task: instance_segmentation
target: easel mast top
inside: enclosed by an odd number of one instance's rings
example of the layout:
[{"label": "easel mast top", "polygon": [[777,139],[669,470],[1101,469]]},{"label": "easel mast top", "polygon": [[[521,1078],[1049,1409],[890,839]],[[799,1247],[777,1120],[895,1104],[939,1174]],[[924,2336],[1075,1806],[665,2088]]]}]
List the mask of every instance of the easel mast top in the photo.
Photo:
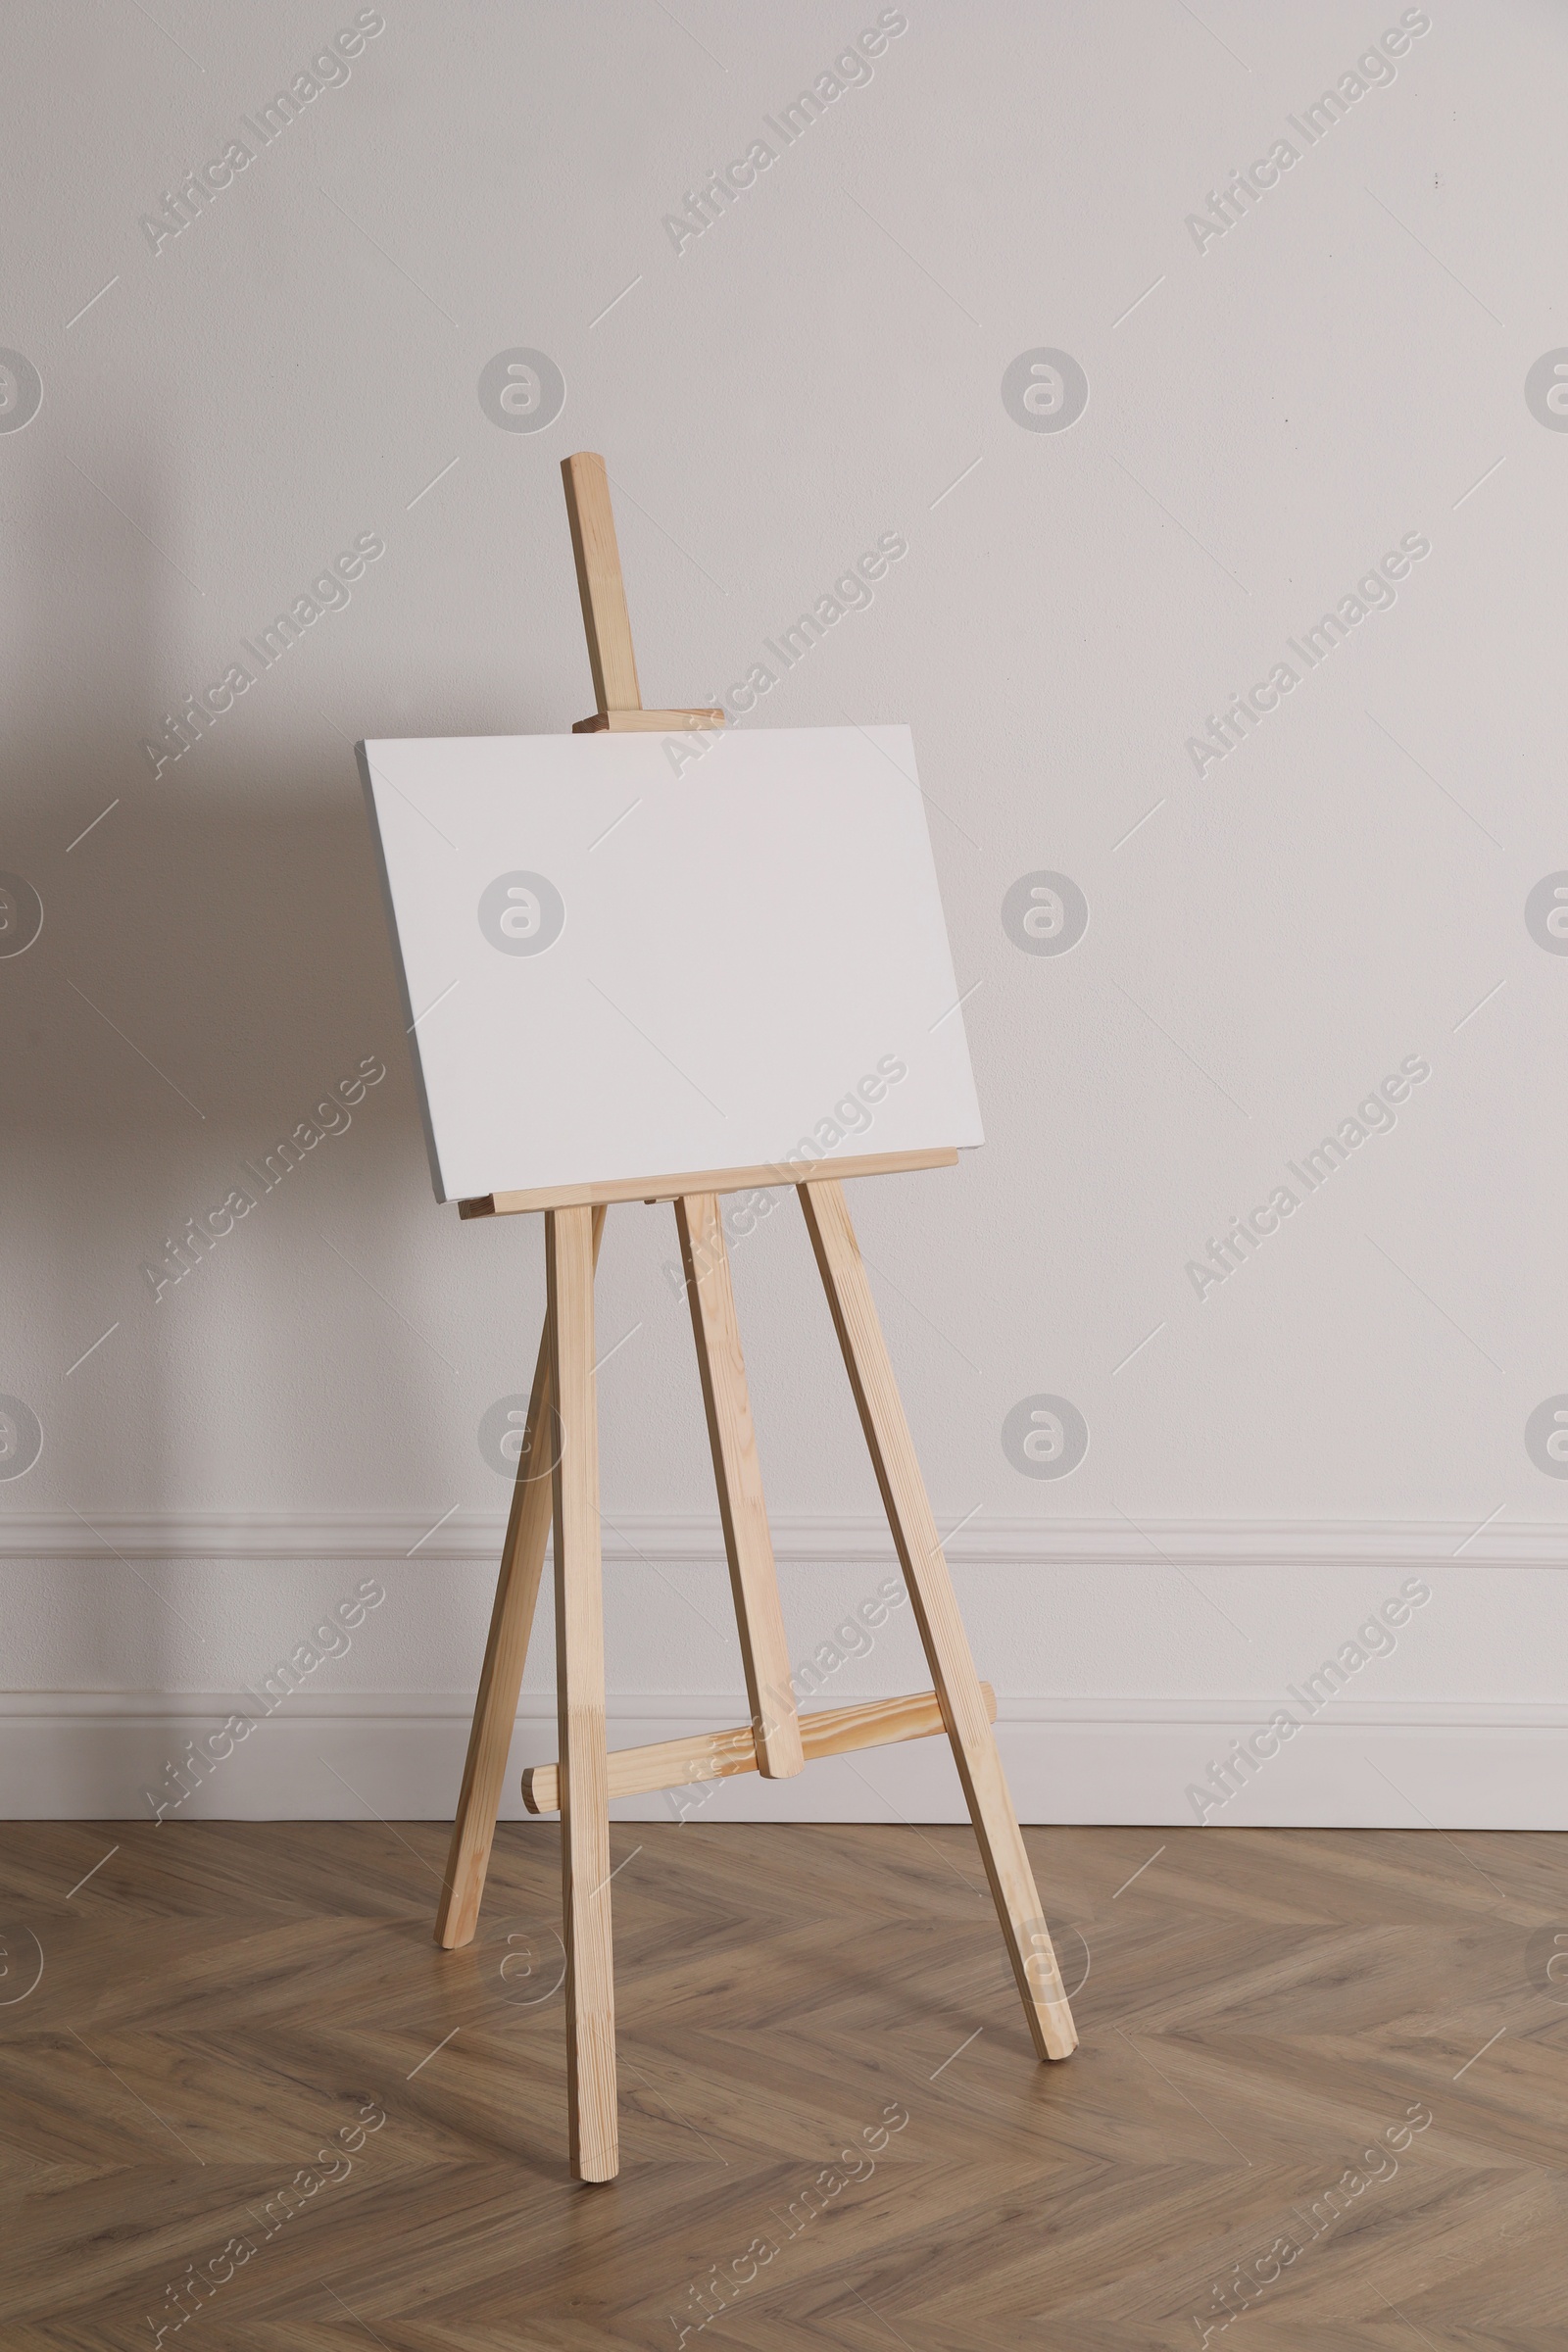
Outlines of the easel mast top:
[{"label": "easel mast top", "polygon": [[723,710],[645,710],[642,704],[606,466],[602,455],[581,451],[563,460],[562,471],[597,708],[593,715],[574,724],[573,732],[617,731],[681,732],[724,726]]},{"label": "easel mast top", "polygon": [[[561,462],[587,645],[599,710],[574,725],[572,732],[638,731],[664,733],[722,728],[727,720],[722,708],[648,710],[642,707],[606,465],[598,453],[579,452]],[[462,1219],[621,1201],[686,1199],[813,1180],[804,1165],[793,1163],[655,1174],[492,1194],[459,1200]],[[836,1179],[955,1165],[958,1154],[953,1146],[858,1155],[817,1163]]]}]

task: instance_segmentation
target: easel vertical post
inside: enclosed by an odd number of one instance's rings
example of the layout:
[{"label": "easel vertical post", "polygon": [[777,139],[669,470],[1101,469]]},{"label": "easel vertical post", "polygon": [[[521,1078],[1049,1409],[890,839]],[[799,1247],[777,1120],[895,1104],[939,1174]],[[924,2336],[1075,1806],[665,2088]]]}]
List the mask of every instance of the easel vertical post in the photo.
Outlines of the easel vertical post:
[{"label": "easel vertical post", "polygon": [[599,713],[641,710],[641,697],[604,457],[591,453],[577,453],[563,461],[562,468],[586,638]]},{"label": "easel vertical post", "polygon": [[585,1206],[551,1211],[546,1220],[549,1324],[560,1431],[553,1476],[556,1612],[569,2152],[574,2177],[595,2181],[612,2179],[617,2168],[614,2018],[611,1910],[602,1580],[594,1348],[592,1211]]},{"label": "easel vertical post", "polygon": [[[552,1464],[558,1425],[548,1318],[541,1339],[504,1544],[494,1604],[435,1929],[435,1942],[448,1949],[466,1945],[474,1936],[493,1842],[553,1513]],[[602,1205],[593,1211],[593,1250],[596,1264],[607,1212]]]}]

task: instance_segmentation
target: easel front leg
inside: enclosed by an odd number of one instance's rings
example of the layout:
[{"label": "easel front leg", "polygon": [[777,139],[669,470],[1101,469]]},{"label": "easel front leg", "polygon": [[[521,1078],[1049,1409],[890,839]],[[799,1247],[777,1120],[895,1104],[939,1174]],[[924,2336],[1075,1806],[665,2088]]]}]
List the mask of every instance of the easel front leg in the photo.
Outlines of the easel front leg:
[{"label": "easel front leg", "polygon": [[1035,2045],[1042,2058],[1065,2059],[1077,2044],[1074,2028],[916,1456],[840,1183],[826,1180],[798,1190],[986,1870]]},{"label": "easel front leg", "polygon": [[554,1470],[554,1535],[569,2138],[571,2171],[581,2180],[609,2180],[618,2170],[601,1557],[594,1344],[594,1257],[590,1210],[585,1206],[550,1211],[546,1220],[549,1324],[561,1434]]},{"label": "easel front leg", "polygon": [[[553,1512],[551,1458],[555,1450],[555,1392],[548,1319],[541,1339],[455,1822],[435,1929],[435,1941],[444,1948],[457,1948],[473,1940],[482,1898]],[[606,1211],[602,1206],[593,1210],[593,1255],[597,1263]]]},{"label": "easel front leg", "polygon": [[675,1209],[752,1718],[758,1768],[764,1777],[791,1777],[803,1769],[804,1757],[727,1257],[717,1196],[708,1194],[676,1199]]}]

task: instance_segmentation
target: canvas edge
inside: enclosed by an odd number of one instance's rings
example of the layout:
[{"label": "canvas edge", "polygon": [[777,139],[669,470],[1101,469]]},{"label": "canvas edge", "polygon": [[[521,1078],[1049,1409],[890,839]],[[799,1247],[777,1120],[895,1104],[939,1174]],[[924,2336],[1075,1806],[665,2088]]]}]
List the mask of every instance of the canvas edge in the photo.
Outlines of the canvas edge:
[{"label": "canvas edge", "polygon": [[415,1090],[436,1200],[445,1205],[450,1198],[444,1183],[416,1034],[416,1022],[410,994],[387,860],[380,827],[368,741],[362,738],[354,747],[366,803],[392,962],[414,1074]]}]

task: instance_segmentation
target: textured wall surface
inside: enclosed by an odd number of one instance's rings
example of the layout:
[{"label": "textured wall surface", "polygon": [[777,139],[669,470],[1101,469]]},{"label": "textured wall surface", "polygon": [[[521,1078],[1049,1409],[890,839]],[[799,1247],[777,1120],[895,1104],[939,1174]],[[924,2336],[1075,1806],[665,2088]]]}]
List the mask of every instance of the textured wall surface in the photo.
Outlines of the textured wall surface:
[{"label": "textured wall surface", "polygon": [[[1481,1811],[1510,1820],[1561,1741],[1567,1248],[1560,1205],[1568,845],[1556,722],[1568,412],[1563,217],[1552,178],[1568,23],[1550,7],[1038,6],[428,5],[76,7],[15,7],[0,169],[12,229],[0,335],[0,650],[5,736],[0,1026],[6,1053],[0,1525],[6,1638],[3,1810],[143,1809],[145,1718],[246,1690],[368,1575],[388,1596],[304,1690],[372,1772],[402,1709],[473,1687],[504,1483],[480,1446],[486,1413],[529,1382],[544,1291],[539,1220],[466,1225],[433,1203],[351,744],[360,735],[564,730],[592,706],[558,465],[574,448],[608,456],[646,702],[728,701],[740,725],[911,724],[989,1139],[957,1171],[858,1186],[851,1199],[983,1670],[1072,1764],[1070,1795],[1016,1750],[1024,1810],[1192,1818],[1185,1788],[1414,1575],[1434,1595],[1346,1685],[1395,1783],[1312,1780],[1315,1732],[1272,1775],[1319,1818],[1409,1820],[1493,1774]],[[741,1691],[670,1210],[612,1212],[598,1293],[612,1703],[699,1703]],[[872,1484],[794,1200],[731,1246],[793,1646],[807,1659],[879,1579]],[[822,1669],[837,1694],[924,1681],[906,1611],[867,1654]],[[256,1202],[175,1282],[166,1250],[247,1185]],[[261,1776],[246,1806],[356,1811],[353,1795]],[[290,1135],[318,1138],[269,1191],[244,1173]],[[454,1731],[409,1807],[451,1803]],[[1070,1729],[1075,1709],[1122,1758],[1114,1784]],[[1269,1817],[1267,1776],[1229,1814]],[[550,1685],[544,1622],[527,1688]]]}]

